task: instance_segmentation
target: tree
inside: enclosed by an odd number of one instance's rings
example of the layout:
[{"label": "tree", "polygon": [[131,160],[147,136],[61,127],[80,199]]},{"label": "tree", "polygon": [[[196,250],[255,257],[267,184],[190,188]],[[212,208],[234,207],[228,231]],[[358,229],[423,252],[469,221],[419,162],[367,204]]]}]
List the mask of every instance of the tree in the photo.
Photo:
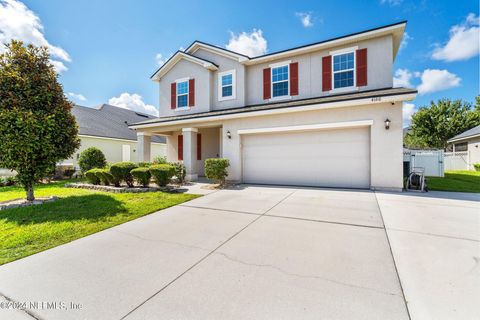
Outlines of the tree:
[{"label": "tree", "polygon": [[84,173],[91,169],[96,168],[104,168],[107,164],[105,156],[101,150],[95,147],[90,147],[83,151],[82,151],[78,160],[78,164],[82,172]]},{"label": "tree", "polygon": [[17,178],[26,191],[27,200],[34,200],[34,183],[42,179],[45,175],[57,162],[70,157],[79,146],[78,128],[71,111],[73,104],[65,98],[62,87],[58,82],[57,75],[49,59],[47,47],[24,46],[21,41],[13,41],[6,45],[6,51],[0,55],[0,167],[6,168],[17,171]]},{"label": "tree", "polygon": [[437,103],[431,102],[430,106],[421,107],[412,117],[411,131],[405,136],[405,145],[409,148],[429,148],[442,149],[446,150],[447,146],[447,141],[457,135],[480,124],[480,97],[476,96],[476,106],[474,107],[469,103],[463,102],[459,100],[452,101],[448,99],[440,99]]}]

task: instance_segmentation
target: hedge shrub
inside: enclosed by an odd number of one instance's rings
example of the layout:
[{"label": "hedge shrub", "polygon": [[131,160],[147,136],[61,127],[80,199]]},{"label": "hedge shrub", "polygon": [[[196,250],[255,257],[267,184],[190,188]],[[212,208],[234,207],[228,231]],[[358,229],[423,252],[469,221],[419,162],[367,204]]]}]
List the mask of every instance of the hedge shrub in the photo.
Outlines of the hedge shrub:
[{"label": "hedge shrub", "polygon": [[109,169],[104,168],[102,169],[96,169],[95,173],[98,178],[100,179],[101,183],[108,186],[109,185],[114,183],[113,175],[110,173]]},{"label": "hedge shrub", "polygon": [[213,180],[222,185],[225,185],[225,180],[228,175],[227,169],[229,166],[229,160],[224,158],[211,158],[205,160],[205,174],[207,178]]},{"label": "hedge shrub", "polygon": [[112,174],[115,186],[119,186],[120,182],[123,181],[130,187],[134,187],[133,181],[133,177],[130,172],[134,169],[138,167],[135,163],[131,162],[117,162],[119,163],[112,164],[110,168],[110,173]]},{"label": "hedge shrub", "polygon": [[480,163],[476,163],[475,162],[474,167],[476,171],[480,171]]},{"label": "hedge shrub", "polygon": [[150,162],[138,162],[138,167],[142,168],[145,167],[147,168],[151,166],[153,164]]},{"label": "hedge shrub", "polygon": [[151,174],[148,167],[140,167],[134,169],[130,172],[133,177],[137,182],[139,184],[144,187],[148,187],[150,181],[151,175]]},{"label": "hedge shrub", "polygon": [[186,173],[186,169],[184,164],[180,162],[173,162],[169,164],[173,167],[174,167],[174,175],[176,178],[178,184],[183,184],[185,181]]},{"label": "hedge shrub", "polygon": [[174,174],[175,169],[173,166],[166,164],[160,164],[156,165],[152,165],[149,169],[149,170],[154,181],[158,186],[163,187],[167,185],[170,181],[172,177]]},{"label": "hedge shrub", "polygon": [[103,168],[107,165],[105,156],[101,150],[95,147],[91,147],[83,151],[82,151],[78,160],[78,164],[82,172],[85,173],[89,170],[95,168]]},{"label": "hedge shrub", "polygon": [[99,170],[103,170],[98,168],[94,168],[85,172],[85,176],[88,182],[92,183],[92,184],[96,185],[100,184],[100,180],[101,181],[98,175],[97,175]]},{"label": "hedge shrub", "polygon": [[154,158],[152,162],[154,164],[167,164],[167,160],[166,156],[158,156],[154,157]]}]

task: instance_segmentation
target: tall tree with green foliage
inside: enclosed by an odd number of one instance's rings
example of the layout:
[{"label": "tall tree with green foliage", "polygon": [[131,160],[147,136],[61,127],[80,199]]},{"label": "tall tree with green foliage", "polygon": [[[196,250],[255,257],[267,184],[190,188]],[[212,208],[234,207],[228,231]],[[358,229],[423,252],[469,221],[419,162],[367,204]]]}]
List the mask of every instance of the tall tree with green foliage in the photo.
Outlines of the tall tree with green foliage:
[{"label": "tall tree with green foliage", "polygon": [[17,171],[17,178],[26,191],[27,200],[35,200],[33,187],[35,183],[45,177],[45,175],[58,161],[69,158],[79,146],[78,129],[75,119],[71,113],[73,105],[64,95],[62,86],[58,83],[57,74],[49,60],[49,55],[46,47],[25,46],[19,41],[13,41],[6,46],[6,51],[0,55],[0,168],[6,168]]},{"label": "tall tree with green foliage", "polygon": [[473,106],[469,103],[458,100],[452,101],[448,99],[440,99],[437,103],[431,102],[430,106],[421,107],[412,117],[411,130],[405,137],[405,145],[409,148],[429,148],[442,149],[446,150],[447,146],[447,141],[457,135],[480,124],[480,97],[476,96],[476,106]]}]

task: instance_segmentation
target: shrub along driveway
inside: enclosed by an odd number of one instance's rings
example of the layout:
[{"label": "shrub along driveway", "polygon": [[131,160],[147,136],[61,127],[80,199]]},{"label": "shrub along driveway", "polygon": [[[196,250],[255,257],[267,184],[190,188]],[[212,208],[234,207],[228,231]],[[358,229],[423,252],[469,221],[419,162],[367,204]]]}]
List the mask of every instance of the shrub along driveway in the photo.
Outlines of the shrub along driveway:
[{"label": "shrub along driveway", "polygon": [[[42,319],[272,319],[409,319],[408,311],[396,268],[400,266],[401,282],[408,287],[406,300],[429,311],[442,302],[442,313],[431,310],[434,319],[455,318],[454,310],[462,310],[462,319],[469,318],[467,312],[474,312],[476,307],[471,297],[460,298],[466,284],[461,281],[450,281],[449,294],[456,293],[451,301],[444,302],[443,287],[427,284],[415,286],[414,282],[422,278],[435,284],[436,279],[424,275],[434,270],[436,275],[455,280],[455,271],[471,265],[472,246],[461,243],[447,247],[446,252],[437,247],[437,256],[426,254],[419,269],[414,267],[421,252],[415,251],[412,257],[404,253],[415,249],[416,244],[406,240],[424,236],[434,247],[436,242],[428,237],[440,238],[445,225],[430,226],[429,232],[438,234],[434,236],[422,235],[423,230],[407,217],[395,222],[395,210],[420,197],[419,207],[437,206],[418,222],[428,226],[439,206],[455,207],[458,217],[443,214],[436,218],[456,221],[458,233],[465,228],[471,232],[473,217],[471,209],[476,200],[448,200],[440,205],[438,199],[411,195],[402,202],[401,195],[379,194],[367,191],[352,191],[250,186],[241,186],[233,190],[223,190],[130,222],[0,267],[0,293],[7,299],[18,301],[59,301],[65,303],[68,310],[31,309],[26,312],[1,310],[5,315],[29,318],[30,314]],[[438,259],[450,257],[450,253],[460,248],[463,253],[457,254],[447,270],[442,269]],[[469,278],[467,294],[472,294],[480,287],[476,278]],[[426,314],[413,307],[410,311],[413,319],[420,319]],[[383,226],[382,210],[388,211],[387,232]],[[402,239],[389,234],[393,229],[402,235]],[[71,303],[82,306],[74,310],[69,309]],[[444,244],[450,240],[441,238]]]}]

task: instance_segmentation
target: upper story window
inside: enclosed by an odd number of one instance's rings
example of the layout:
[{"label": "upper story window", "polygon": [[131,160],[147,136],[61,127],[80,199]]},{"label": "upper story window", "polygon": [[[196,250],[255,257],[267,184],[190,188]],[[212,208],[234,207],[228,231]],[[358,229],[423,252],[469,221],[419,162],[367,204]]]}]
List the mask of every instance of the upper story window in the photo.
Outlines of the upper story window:
[{"label": "upper story window", "polygon": [[188,98],[189,90],[188,79],[187,81],[177,82],[177,108],[188,107]]},{"label": "upper story window", "polygon": [[235,99],[235,95],[236,87],[235,89],[236,81],[235,77],[236,75],[235,70],[229,70],[231,71],[227,71],[219,73],[218,78],[218,99],[219,101],[226,100]]},{"label": "upper story window", "polygon": [[272,76],[271,74],[272,84],[272,98],[283,96],[289,96],[289,64],[281,66],[271,68]]},{"label": "upper story window", "polygon": [[353,87],[355,83],[354,74],[355,76],[355,56],[354,52],[345,53],[334,55],[332,60],[333,68],[333,89]]}]

